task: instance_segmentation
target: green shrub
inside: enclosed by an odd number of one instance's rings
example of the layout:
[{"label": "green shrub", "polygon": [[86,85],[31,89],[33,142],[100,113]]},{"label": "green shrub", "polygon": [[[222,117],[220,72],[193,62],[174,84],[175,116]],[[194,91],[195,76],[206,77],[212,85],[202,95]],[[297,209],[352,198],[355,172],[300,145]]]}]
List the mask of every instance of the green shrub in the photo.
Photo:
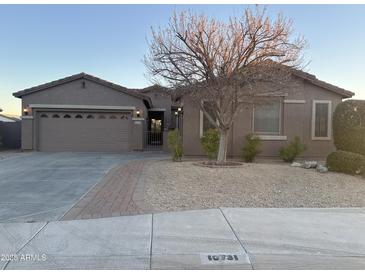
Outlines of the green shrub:
[{"label": "green shrub", "polygon": [[327,160],[327,166],[330,171],[333,171],[345,173],[354,175],[359,174],[365,175],[365,156],[364,156],[360,154],[350,152],[338,150],[328,155]]},{"label": "green shrub", "polygon": [[306,145],[302,144],[299,137],[297,135],[289,144],[287,147],[284,147],[279,150],[280,157],[286,162],[293,162],[296,158],[298,156],[303,152],[306,150]]},{"label": "green shrub", "polygon": [[181,161],[182,156],[183,152],[182,138],[180,133],[178,129],[176,129],[174,130],[169,132],[168,135],[167,139],[168,143],[168,146],[173,159],[173,161]]},{"label": "green shrub", "polygon": [[361,154],[365,156],[365,101],[359,100],[348,100],[341,103],[337,106],[333,116],[333,131],[334,143],[337,149]]},{"label": "green shrub", "polygon": [[259,138],[258,137],[251,134],[249,134],[245,136],[245,143],[242,150],[242,157],[245,161],[246,162],[253,162],[255,158],[261,151],[259,148],[261,144],[261,142]]},{"label": "green shrub", "polygon": [[218,158],[217,157],[219,146],[219,138],[220,138],[217,130],[215,129],[209,129],[205,131],[203,137],[201,138],[201,142],[203,149],[207,155],[210,160]]}]

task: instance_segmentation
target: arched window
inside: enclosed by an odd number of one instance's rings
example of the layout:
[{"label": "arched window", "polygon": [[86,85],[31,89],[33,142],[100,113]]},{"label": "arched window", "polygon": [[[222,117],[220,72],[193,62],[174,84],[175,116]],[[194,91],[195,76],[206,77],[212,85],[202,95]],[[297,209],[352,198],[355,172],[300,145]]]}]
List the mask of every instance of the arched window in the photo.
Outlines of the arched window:
[{"label": "arched window", "polygon": [[87,119],[94,119],[94,116],[93,115],[89,115],[88,114]]},{"label": "arched window", "polygon": [[57,114],[55,114],[51,117],[54,118],[59,118],[61,117]]},{"label": "arched window", "polygon": [[78,114],[74,117],[77,119],[82,119],[84,117],[80,114]]},{"label": "arched window", "polygon": [[105,119],[107,118],[103,115],[99,115],[99,117],[97,118],[101,119]]},{"label": "arched window", "polygon": [[67,114],[65,114],[63,118],[69,119],[70,117],[71,119],[71,115]]},{"label": "arched window", "polygon": [[48,115],[46,114],[41,114],[41,116],[39,117],[44,118],[48,118]]},{"label": "arched window", "polygon": [[108,118],[111,119],[116,119],[118,118],[114,115],[112,115]]}]

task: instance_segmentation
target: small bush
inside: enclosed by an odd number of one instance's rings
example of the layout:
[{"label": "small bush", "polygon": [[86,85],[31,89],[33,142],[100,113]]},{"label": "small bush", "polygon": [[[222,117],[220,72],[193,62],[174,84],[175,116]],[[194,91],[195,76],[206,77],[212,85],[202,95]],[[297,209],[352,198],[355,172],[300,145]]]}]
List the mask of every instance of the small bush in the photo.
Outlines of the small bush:
[{"label": "small bush", "polygon": [[218,158],[217,157],[219,146],[219,138],[220,138],[217,130],[215,129],[209,129],[205,131],[203,137],[201,138],[201,142],[203,149],[207,155],[210,160]]},{"label": "small bush", "polygon": [[181,161],[182,156],[183,152],[182,138],[180,133],[178,129],[176,129],[174,130],[169,132],[168,135],[167,139],[168,143],[168,146],[173,159],[173,161]]},{"label": "small bush", "polygon": [[287,147],[284,147],[279,150],[280,157],[286,162],[293,162],[296,158],[298,156],[303,152],[306,150],[306,145],[302,144],[299,137],[297,135],[289,144]]},{"label": "small bush", "polygon": [[327,166],[330,171],[342,172],[343,173],[354,175],[358,175],[360,174],[365,175],[365,156],[364,156],[360,154],[350,152],[338,150],[338,151],[331,153],[327,158]]},{"label": "small bush", "polygon": [[255,158],[261,151],[259,148],[261,144],[261,142],[259,138],[258,137],[251,134],[249,134],[245,136],[245,142],[244,146],[242,150],[242,158],[243,158],[245,162],[253,162]]},{"label": "small bush", "polygon": [[333,117],[333,131],[334,143],[337,149],[344,151],[348,151],[361,154],[365,156],[365,101],[361,100],[348,100],[339,104],[336,108]]}]

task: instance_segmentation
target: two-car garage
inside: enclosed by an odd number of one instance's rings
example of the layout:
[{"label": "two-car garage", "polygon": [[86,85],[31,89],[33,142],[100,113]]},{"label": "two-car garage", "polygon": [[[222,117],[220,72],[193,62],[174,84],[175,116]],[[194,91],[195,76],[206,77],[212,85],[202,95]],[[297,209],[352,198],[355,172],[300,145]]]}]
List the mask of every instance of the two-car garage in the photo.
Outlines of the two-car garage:
[{"label": "two-car garage", "polygon": [[129,136],[131,117],[131,112],[81,112],[59,111],[39,111],[36,118],[37,124],[37,149],[40,151],[68,151],[117,152],[129,150]]}]

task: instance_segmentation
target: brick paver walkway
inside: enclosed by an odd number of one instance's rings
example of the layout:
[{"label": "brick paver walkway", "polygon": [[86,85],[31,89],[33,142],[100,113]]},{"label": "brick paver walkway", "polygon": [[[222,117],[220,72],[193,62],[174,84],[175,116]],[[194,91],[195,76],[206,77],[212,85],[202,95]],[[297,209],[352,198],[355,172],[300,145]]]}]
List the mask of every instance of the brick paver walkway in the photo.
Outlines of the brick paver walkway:
[{"label": "brick paver walkway", "polygon": [[62,220],[84,219],[132,215],[144,213],[144,209],[139,207],[133,199],[134,193],[136,191],[138,181],[146,161],[140,160],[142,161],[135,161],[112,168],[107,174],[101,182],[96,185],[69,210],[62,218]]}]

